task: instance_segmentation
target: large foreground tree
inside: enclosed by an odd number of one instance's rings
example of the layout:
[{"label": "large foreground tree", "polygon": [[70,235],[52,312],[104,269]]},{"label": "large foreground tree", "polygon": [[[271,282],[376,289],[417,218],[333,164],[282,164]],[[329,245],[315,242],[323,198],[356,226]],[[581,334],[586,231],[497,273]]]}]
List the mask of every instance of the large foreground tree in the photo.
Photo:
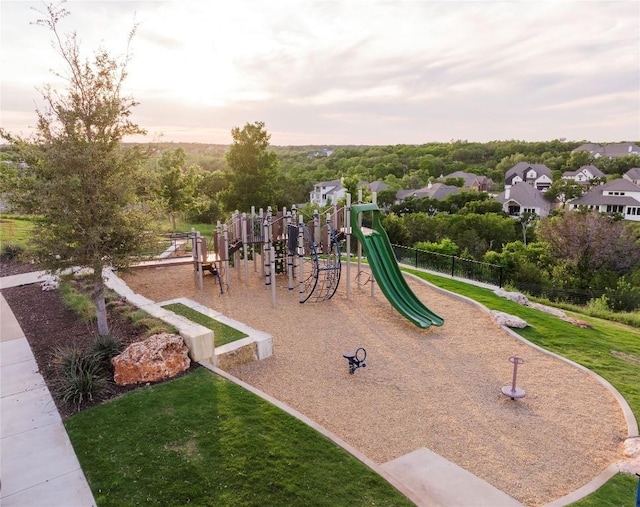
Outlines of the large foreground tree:
[{"label": "large foreground tree", "polygon": [[[55,272],[75,266],[91,268],[94,289],[93,298],[96,305],[98,334],[105,335],[109,333],[104,295],[103,269],[109,266],[120,268],[128,266],[132,256],[141,253],[147,244],[147,213],[135,196],[137,175],[146,155],[137,148],[124,149],[121,142],[125,136],[145,133],[142,129],[130,120],[131,109],[137,104],[132,98],[121,95],[130,51],[121,59],[112,58],[104,49],[99,49],[91,60],[82,58],[76,33],[62,37],[58,30],[58,22],[70,13],[49,3],[43,17],[37,23],[53,32],[54,45],[63,61],[65,70],[55,75],[65,79],[68,88],[59,90],[47,85],[42,91],[45,106],[37,111],[37,133],[30,139],[15,138],[3,131],[2,136],[20,148],[29,167],[24,176],[28,192],[22,196],[39,219],[32,239],[37,259],[48,269]],[[129,34],[130,43],[136,29]]]}]

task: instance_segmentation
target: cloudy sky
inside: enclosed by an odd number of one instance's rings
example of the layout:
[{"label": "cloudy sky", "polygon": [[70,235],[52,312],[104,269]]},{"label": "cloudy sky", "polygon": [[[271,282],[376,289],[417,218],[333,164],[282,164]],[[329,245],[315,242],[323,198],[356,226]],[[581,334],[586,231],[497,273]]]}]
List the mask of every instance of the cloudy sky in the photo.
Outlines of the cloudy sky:
[{"label": "cloudy sky", "polygon": [[[270,0],[68,1],[64,6],[72,13],[59,25],[63,33],[77,32],[85,57],[101,46],[115,56],[125,53],[129,30],[138,23],[125,91],[140,102],[133,119],[149,132],[148,140],[231,143],[230,129],[263,120],[273,145],[330,144],[409,144],[456,140],[481,141],[515,139],[535,141],[562,138],[597,142],[640,141],[640,1],[565,1],[561,0],[477,1]],[[36,119],[35,111],[41,96],[37,89],[47,83],[64,87],[51,71],[65,72],[64,62],[51,46],[52,33],[33,24],[44,7],[42,2],[1,0],[1,127],[28,136]]]}]

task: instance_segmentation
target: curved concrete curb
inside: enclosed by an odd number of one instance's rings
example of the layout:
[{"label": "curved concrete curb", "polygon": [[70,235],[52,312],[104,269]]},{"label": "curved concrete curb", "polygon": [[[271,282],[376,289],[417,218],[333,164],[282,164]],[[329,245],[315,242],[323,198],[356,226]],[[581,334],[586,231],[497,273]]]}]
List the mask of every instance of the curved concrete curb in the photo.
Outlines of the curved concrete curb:
[{"label": "curved concrete curb", "polygon": [[[618,403],[623,413],[627,427],[627,438],[638,436],[638,423],[630,407],[624,397],[618,392],[616,388],[605,379],[591,370],[571,360],[531,342],[506,326],[499,326],[505,331],[519,341],[545,354],[563,361],[593,377],[611,393]],[[545,507],[561,507],[577,501],[594,492],[620,471],[618,464],[614,463],[608,466],[602,473],[580,488],[552,502],[545,505]],[[441,292],[475,305],[488,314],[492,313],[489,309],[480,303],[470,298],[441,288],[413,274],[405,272],[404,274]]]}]

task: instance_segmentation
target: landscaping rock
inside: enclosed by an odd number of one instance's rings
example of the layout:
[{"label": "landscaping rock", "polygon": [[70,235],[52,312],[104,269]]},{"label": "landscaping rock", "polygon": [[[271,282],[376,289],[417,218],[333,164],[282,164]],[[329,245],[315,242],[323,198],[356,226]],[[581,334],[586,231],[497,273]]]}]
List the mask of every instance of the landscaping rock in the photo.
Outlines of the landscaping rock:
[{"label": "landscaping rock", "polygon": [[529,303],[527,297],[520,293],[516,292],[508,292],[502,289],[497,289],[493,292],[499,296],[515,302],[522,305],[528,305]]},{"label": "landscaping rock", "polygon": [[528,323],[522,319],[516,316],[497,311],[492,311],[491,313],[492,317],[499,325],[514,328],[524,328],[528,326]]},{"label": "landscaping rock", "polygon": [[56,275],[47,275],[43,280],[40,286],[43,291],[50,291],[58,289],[60,281]]},{"label": "landscaping rock", "polygon": [[181,335],[162,333],[150,337],[143,341],[131,344],[119,355],[111,359],[114,367],[114,380],[117,385],[128,385],[162,380],[170,378],[189,368],[191,362],[188,354],[188,350]]},{"label": "landscaping rock", "polygon": [[633,458],[640,458],[640,437],[631,437],[626,439],[623,445],[623,452],[626,457]]},{"label": "landscaping rock", "polygon": [[563,319],[564,320],[572,324],[582,328],[592,328],[591,324],[589,324],[589,323],[573,317],[568,317],[568,316]]},{"label": "landscaping rock", "polygon": [[567,315],[563,310],[545,305],[538,303],[532,302],[530,301],[527,306],[544,312],[553,315],[562,319],[567,319]]}]

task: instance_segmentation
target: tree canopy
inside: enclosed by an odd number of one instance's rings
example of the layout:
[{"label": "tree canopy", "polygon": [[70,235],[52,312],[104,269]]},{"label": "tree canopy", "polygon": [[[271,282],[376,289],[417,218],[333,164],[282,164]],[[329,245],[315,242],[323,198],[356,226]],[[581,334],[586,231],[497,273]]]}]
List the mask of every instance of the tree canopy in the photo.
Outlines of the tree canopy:
[{"label": "tree canopy", "polygon": [[[33,140],[15,138],[3,131],[3,137],[19,148],[28,165],[23,178],[30,183],[27,190],[31,211],[37,212],[38,220],[32,240],[37,258],[47,268],[54,271],[75,266],[92,268],[94,285],[94,297],[97,309],[99,335],[108,334],[102,272],[107,265],[117,268],[129,266],[132,255],[140,253],[146,246],[147,214],[137,197],[135,180],[146,154],[137,147],[123,148],[122,141],[125,136],[144,133],[143,129],[130,120],[131,109],[138,104],[131,98],[122,95],[122,86],[125,79],[128,56],[119,61],[102,49],[97,51],[92,60],[83,60],[75,33],[63,38],[59,33],[57,23],[70,12],[48,5],[44,17],[36,23],[51,30],[59,53],[65,64],[65,72],[57,75],[67,80],[67,90],[58,90],[46,85],[42,92],[45,108],[37,110],[37,130]],[[129,43],[135,34],[135,28],[129,35]]]},{"label": "tree canopy", "polygon": [[270,137],[266,130],[264,122],[256,122],[252,124],[248,123],[241,129],[236,127],[231,130],[233,142],[226,155],[228,167],[226,174],[228,185],[222,196],[227,211],[239,210],[248,212],[253,205],[257,209],[272,206],[277,202],[282,191],[279,187],[278,157],[274,152],[268,150]]}]

